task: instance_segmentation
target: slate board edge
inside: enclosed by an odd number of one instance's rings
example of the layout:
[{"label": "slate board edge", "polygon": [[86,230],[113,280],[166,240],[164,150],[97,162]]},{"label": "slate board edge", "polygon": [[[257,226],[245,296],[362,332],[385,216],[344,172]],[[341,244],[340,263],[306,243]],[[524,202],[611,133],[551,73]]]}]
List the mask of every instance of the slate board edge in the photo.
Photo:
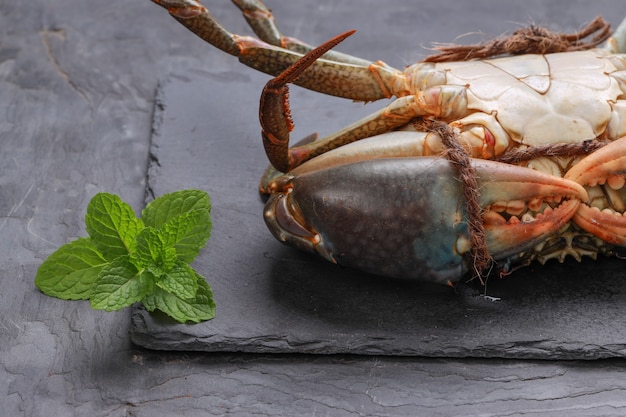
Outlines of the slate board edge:
[{"label": "slate board edge", "polygon": [[440,358],[486,358],[548,360],[593,360],[626,357],[626,344],[615,345],[608,347],[571,342],[548,340],[523,341],[480,345],[464,349],[453,343],[450,347],[437,342],[438,349],[428,349],[429,343],[422,343],[414,349],[407,348],[395,349],[394,339],[372,341],[373,337],[356,334],[346,334],[336,335],[336,339],[331,342],[314,342],[286,336],[279,338],[274,335],[268,338],[260,334],[255,338],[219,335],[201,338],[196,335],[187,333],[179,328],[166,331],[157,331],[149,324],[155,320],[142,306],[136,305],[133,309],[131,320],[132,324],[131,340],[136,344],[147,349],[169,351],[270,353],[275,354],[305,353],[312,354],[345,354],[389,356],[410,356]]}]

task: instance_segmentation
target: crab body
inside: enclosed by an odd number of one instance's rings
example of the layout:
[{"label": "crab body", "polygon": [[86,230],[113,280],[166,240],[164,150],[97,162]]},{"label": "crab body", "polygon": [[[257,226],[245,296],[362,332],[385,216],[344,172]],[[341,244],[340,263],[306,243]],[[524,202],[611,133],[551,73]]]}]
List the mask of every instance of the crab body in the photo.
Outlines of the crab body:
[{"label": "crab body", "polygon": [[[455,282],[476,265],[471,255],[476,246],[475,223],[479,223],[488,255],[507,271],[512,263],[525,264],[531,261],[611,253],[616,246],[626,246],[626,192],[624,187],[626,168],[626,56],[620,54],[626,43],[626,25],[622,24],[605,48],[444,63],[421,62],[399,71],[381,62],[370,62],[329,50],[350,34],[341,35],[316,49],[280,34],[267,8],[257,0],[233,0],[262,40],[231,34],[219,25],[204,6],[193,0],[152,0],[168,9],[176,19],[218,48],[237,56],[245,64],[278,77],[268,83],[261,99],[260,116],[266,153],[275,169],[264,175],[260,189],[270,195],[264,214],[270,230],[280,240],[298,248],[315,252],[330,261],[381,275],[415,278],[445,283]],[[387,107],[328,136],[289,149],[290,121],[286,85],[292,82],[313,90],[361,101],[397,97]],[[475,202],[481,210],[471,210],[455,164],[445,157],[449,151],[448,139],[439,130],[429,128],[434,123],[445,124],[467,156],[466,171],[473,173]],[[525,152],[569,145],[568,152],[544,153],[502,162],[512,151]],[[586,144],[610,143],[599,150]]]},{"label": "crab body", "polygon": [[596,50],[538,55],[528,55],[476,61],[430,64],[416,64],[407,69],[406,78],[412,94],[418,94],[431,88],[452,89],[461,88],[463,98],[455,100],[456,108],[446,110],[445,119],[453,119],[460,128],[479,125],[487,128],[496,125],[494,154],[498,155],[510,147],[520,145],[535,146],[552,143],[575,142],[606,136],[612,139],[620,138],[624,133],[624,102],[620,99],[626,90],[626,61],[624,57],[611,54],[601,48]]}]

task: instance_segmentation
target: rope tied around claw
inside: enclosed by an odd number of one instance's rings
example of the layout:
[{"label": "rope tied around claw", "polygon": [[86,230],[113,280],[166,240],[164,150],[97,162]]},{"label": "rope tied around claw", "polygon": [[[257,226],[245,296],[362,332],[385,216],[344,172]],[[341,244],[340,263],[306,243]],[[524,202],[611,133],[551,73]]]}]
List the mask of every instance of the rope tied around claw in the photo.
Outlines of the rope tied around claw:
[{"label": "rope tied around claw", "polygon": [[467,220],[470,233],[471,251],[470,249],[471,261],[474,271],[474,277],[482,277],[483,272],[489,269],[493,261],[490,255],[486,242],[486,236],[483,222],[482,209],[479,202],[480,192],[478,186],[478,179],[471,163],[471,157],[464,147],[460,144],[456,137],[454,130],[446,123],[439,121],[430,121],[430,126],[429,130],[439,135],[444,145],[447,149],[445,157],[453,163],[458,171],[459,176],[462,186],[462,190],[466,203]]},{"label": "rope tied around claw", "polygon": [[[486,242],[486,235],[483,222],[483,210],[479,203],[480,193],[476,173],[471,163],[471,157],[468,151],[457,139],[455,131],[447,123],[435,120],[424,120],[428,130],[439,135],[443,144],[446,148],[444,155],[457,169],[466,206],[467,222],[470,234],[471,249],[470,254],[470,262],[473,268],[473,274],[472,279],[479,278],[484,285],[483,277],[488,274],[495,262],[489,252]],[[514,164],[540,157],[571,156],[590,154],[608,144],[609,142],[596,139],[592,139],[575,143],[563,143],[542,145],[530,148],[514,148],[507,151],[495,160],[502,163]]]},{"label": "rope tied around claw", "polygon": [[[538,54],[578,51],[594,48],[609,38],[612,34],[611,25],[598,15],[591,23],[581,30],[572,34],[554,32],[546,28],[533,25],[517,30],[513,34],[497,38],[485,43],[470,45],[440,45],[433,47],[440,52],[427,57],[424,62],[438,62],[461,61],[473,59],[483,59],[503,55]],[[590,40],[586,41],[584,39],[592,36]]]}]

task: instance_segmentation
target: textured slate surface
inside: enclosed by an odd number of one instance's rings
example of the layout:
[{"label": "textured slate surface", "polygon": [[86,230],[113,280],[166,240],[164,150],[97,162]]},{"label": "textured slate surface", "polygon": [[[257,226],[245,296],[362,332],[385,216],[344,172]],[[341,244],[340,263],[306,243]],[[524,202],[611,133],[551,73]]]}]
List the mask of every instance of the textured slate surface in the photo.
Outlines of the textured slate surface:
[{"label": "textured slate surface", "polygon": [[[170,350],[324,353],[553,359],[582,359],[620,357],[626,355],[626,322],[614,319],[626,315],[626,281],[615,279],[622,273],[623,261],[604,258],[597,262],[538,265],[521,271],[503,280],[492,279],[487,285],[487,294],[500,300],[482,297],[484,290],[478,285],[460,285],[456,292],[446,287],[377,277],[329,264],[315,256],[303,254],[277,243],[267,230],[261,216],[263,204],[256,190],[258,179],[266,164],[255,123],[256,100],[245,100],[249,90],[254,90],[254,81],[241,80],[238,89],[203,74],[185,73],[174,77],[160,89],[148,182],[149,189],[158,196],[182,186],[204,189],[213,197],[214,229],[210,243],[197,261],[197,268],[213,286],[218,306],[217,319],[193,326],[176,324],[164,317],[151,315],[141,308],[134,310],[132,338],[135,342],[149,348]],[[305,101],[310,109],[326,109],[343,104],[310,93],[293,91],[294,102]],[[315,130],[316,113],[293,110],[301,130]],[[322,117],[324,126],[339,125],[352,115],[344,108],[342,114],[328,109]],[[239,101],[237,112],[239,121],[233,123],[233,108],[204,97],[228,95]],[[364,111],[362,104],[351,113]]]},{"label": "textured slate surface", "polygon": [[[41,295],[32,284],[41,261],[60,245],[85,233],[82,220],[87,202],[98,190],[118,193],[138,209],[143,203],[154,97],[159,79],[193,70],[229,84],[229,94],[215,93],[224,106],[234,108],[233,124],[248,123],[251,147],[259,148],[255,121],[237,113],[241,96],[230,97],[240,81],[252,80],[256,75],[244,69],[233,70],[232,59],[207,48],[148,1],[112,0],[101,2],[32,0],[28,2],[0,2],[0,276],[0,416],[37,416],[140,417],[217,415],[428,416],[624,416],[626,381],[623,360],[573,361],[498,360],[338,355],[292,355],[223,353],[156,352],[137,347],[130,342],[131,313],[92,311],[86,302],[66,302]],[[415,2],[360,0],[321,0],[315,3],[271,3],[285,32],[317,43],[336,33],[339,25],[361,29],[349,48],[357,54],[395,64],[413,61],[431,40],[451,41],[458,34],[482,29],[490,37],[516,26],[511,22],[558,22],[557,29],[572,29],[600,13],[615,22],[625,13],[622,0],[584,1]],[[213,0],[210,9],[233,31],[246,33],[245,24],[229,2]],[[602,263],[588,271],[600,271],[619,288],[620,264]],[[546,299],[568,295],[567,276],[562,276],[544,295]],[[587,313],[599,295],[583,301],[566,317]],[[299,115],[296,120],[305,130],[319,127],[319,119],[313,118],[309,127]],[[560,314],[556,305],[546,318]],[[530,291],[524,283],[514,291]],[[264,78],[254,81],[256,92]],[[617,314],[606,322],[620,322]],[[259,174],[252,168],[250,182]],[[319,116],[319,107],[309,111]]]}]

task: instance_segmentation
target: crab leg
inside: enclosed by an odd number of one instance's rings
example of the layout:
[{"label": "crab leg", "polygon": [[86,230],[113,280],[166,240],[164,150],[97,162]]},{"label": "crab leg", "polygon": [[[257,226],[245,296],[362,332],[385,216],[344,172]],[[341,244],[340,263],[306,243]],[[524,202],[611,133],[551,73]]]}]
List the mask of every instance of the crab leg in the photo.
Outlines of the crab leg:
[{"label": "crab leg", "polygon": [[583,229],[614,245],[626,246],[626,192],[624,187],[626,175],[626,136],[609,144],[583,159],[575,165],[566,173],[565,178],[576,182],[589,189],[590,200],[585,200],[572,219]]},{"label": "crab leg", "polygon": [[[419,117],[430,117],[439,118],[444,120],[460,116],[466,107],[466,91],[464,87],[458,86],[442,86],[430,88],[424,91],[419,91],[413,95],[402,97],[395,100],[390,104],[382,109],[367,116],[322,139],[289,149],[290,161],[290,168],[295,167],[313,158],[332,150],[362,139],[379,135],[403,127]],[[430,134],[434,137],[439,137],[435,134]]]},{"label": "crab leg", "polygon": [[353,30],[328,41],[309,52],[276,77],[268,82],[262,92],[260,103],[260,117],[266,154],[272,165],[280,172],[287,172],[307,161],[328,151],[365,138],[379,135],[398,128],[421,116],[430,116],[442,119],[456,118],[462,116],[466,110],[467,104],[466,88],[462,86],[437,86],[399,98],[386,107],[322,139],[289,149],[289,134],[293,127],[289,109],[287,83],[296,82],[306,70],[316,63],[321,56],[353,33]]},{"label": "crab leg", "polygon": [[292,163],[288,149],[290,132],[293,128],[288,100],[288,83],[293,82],[321,56],[326,52],[354,33],[356,31],[350,31],[336,37],[314,49],[285,70],[278,76],[267,83],[263,90],[260,101],[260,120],[264,145],[269,161],[279,170],[285,172],[289,169]]},{"label": "crab leg", "polygon": [[[270,9],[258,0],[232,0],[235,5],[240,9],[249,26],[261,40],[271,45],[287,49],[305,55],[316,47],[307,44],[295,38],[284,36],[279,30]],[[324,59],[341,63],[363,66],[369,66],[371,62],[363,59],[339,52],[333,51],[328,51],[323,56]]]},{"label": "crab leg", "polygon": [[[198,0],[151,0],[164,8],[178,21],[194,33],[212,45],[238,58],[245,65],[274,76],[279,74],[302,57],[301,51],[308,51],[310,47],[299,41],[283,37],[276,27],[269,11],[259,0],[234,0],[235,4],[243,11],[244,15],[253,28],[267,42],[248,36],[240,36],[227,31]],[[373,63],[343,54],[333,53],[311,64],[313,69],[297,80],[296,84],[311,90],[359,101],[373,101],[395,95],[399,79],[403,78],[401,72],[381,62]],[[342,83],[337,83],[336,79],[341,79]]]},{"label": "crab leg", "polygon": [[[266,223],[276,237],[291,246],[318,253],[332,262],[382,275],[424,279],[444,283],[457,280],[472,267],[469,255],[471,247],[468,224],[465,219],[464,203],[454,168],[446,159],[432,157],[372,159],[357,155],[366,148],[359,148],[351,161],[315,170],[305,165],[279,178],[272,188],[280,191],[269,198],[265,211]],[[472,160],[478,176],[489,252],[495,260],[507,259],[531,248],[562,227],[576,211],[582,199],[587,199],[586,191],[577,183],[529,169],[490,161]],[[370,137],[371,144],[382,142]],[[356,147],[357,143],[345,147]]]}]

